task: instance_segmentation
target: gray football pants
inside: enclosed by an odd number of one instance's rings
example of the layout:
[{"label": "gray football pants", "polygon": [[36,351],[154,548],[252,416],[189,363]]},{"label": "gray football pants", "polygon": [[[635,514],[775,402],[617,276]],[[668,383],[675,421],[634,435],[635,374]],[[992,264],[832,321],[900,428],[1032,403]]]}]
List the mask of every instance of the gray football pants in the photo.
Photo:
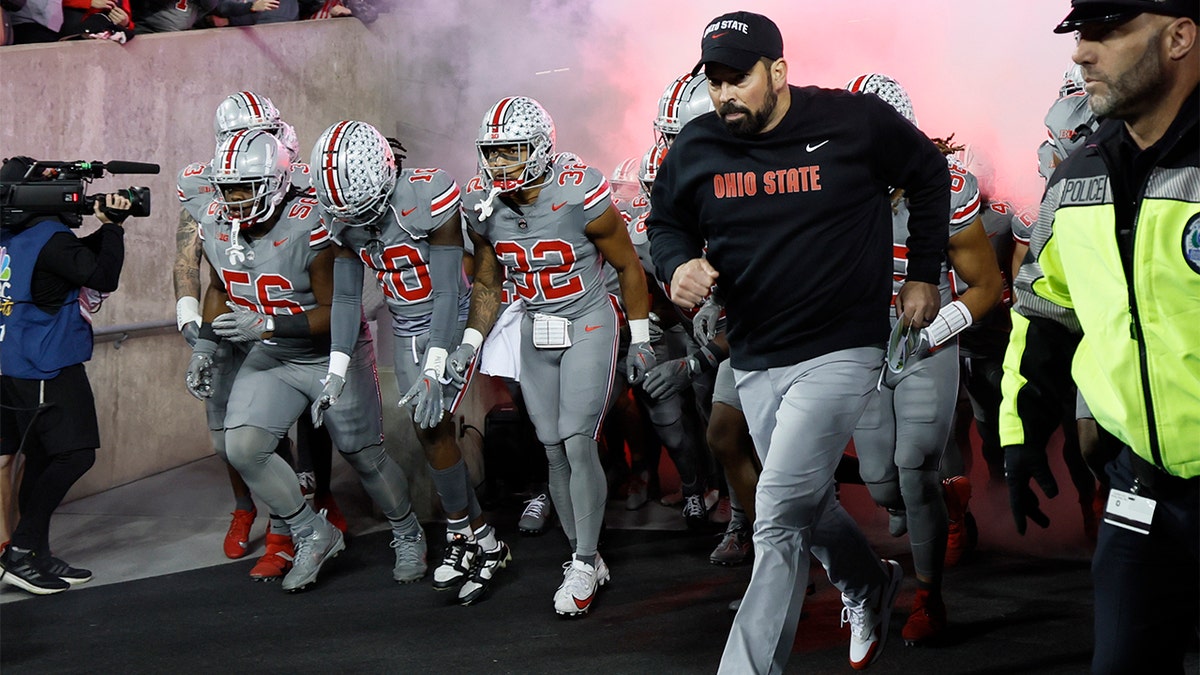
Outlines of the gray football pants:
[{"label": "gray football pants", "polygon": [[739,398],[745,405],[747,422],[763,467],[756,494],[756,518],[753,537],[755,556],[751,579],[727,641],[718,672],[733,674],[783,672],[794,640],[808,580],[810,551],[822,563],[832,584],[853,601],[865,601],[887,581],[885,569],[860,530],[835,497],[833,475],[843,452],[877,382],[883,358],[882,348],[846,349],[789,366],[759,371],[735,371]]},{"label": "gray football pants", "polygon": [[876,503],[889,509],[905,511],[909,537],[916,574],[929,581],[939,582],[943,570],[948,521],[938,468],[951,430],[959,387],[959,363],[957,346],[955,342],[908,365],[901,373],[886,372],[879,392],[874,392],[853,436],[862,479]]},{"label": "gray football pants", "polygon": [[575,552],[582,557],[594,555],[598,544],[607,493],[605,476],[599,460],[597,442],[610,396],[617,359],[617,320],[614,308],[607,302],[601,307],[574,319],[569,329],[572,346],[562,349],[540,349],[533,346],[532,335],[533,316],[527,313],[522,324],[520,389],[539,440],[546,447],[549,469],[549,492],[567,538],[575,544]]}]

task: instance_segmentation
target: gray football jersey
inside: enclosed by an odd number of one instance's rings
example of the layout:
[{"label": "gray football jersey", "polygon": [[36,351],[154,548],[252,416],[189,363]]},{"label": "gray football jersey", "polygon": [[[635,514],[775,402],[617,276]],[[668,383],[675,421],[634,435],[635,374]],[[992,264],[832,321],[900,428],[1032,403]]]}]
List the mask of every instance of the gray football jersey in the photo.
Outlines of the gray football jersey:
[{"label": "gray football jersey", "polygon": [[[177,194],[183,208],[187,209],[192,218],[199,222],[210,206],[217,189],[211,178],[211,169],[208,164],[197,162],[184,167],[177,176]],[[297,191],[311,195],[313,191],[308,164],[297,163],[292,165],[291,183]]]},{"label": "gray football jersey", "polygon": [[[327,226],[332,228],[328,235],[338,244],[354,251],[364,265],[374,273],[393,318],[393,333],[402,337],[422,335],[430,330],[433,306],[433,289],[428,267],[430,256],[428,235],[452,219],[461,210],[461,193],[458,185],[449,174],[440,169],[406,169],[397,176],[389,207],[378,221],[368,226],[349,226],[324,215],[317,232],[325,232]],[[471,291],[464,274],[460,272],[458,290],[460,320],[466,320]]]},{"label": "gray football jersey", "polygon": [[492,214],[481,220],[476,207],[488,197],[490,187],[488,181],[478,175],[471,180],[464,198],[464,207],[472,228],[493,245],[498,259],[506,270],[527,310],[573,319],[593,311],[609,302],[601,271],[603,260],[598,250],[585,233],[586,226],[612,205],[607,178],[598,170],[562,157],[557,157],[549,169],[548,184],[542,188],[535,203],[515,209],[497,198],[492,203]]},{"label": "gray football jersey", "polygon": [[[654,266],[650,256],[650,246],[647,232],[646,221],[650,212],[649,199],[640,194],[630,201],[615,201],[614,204],[626,225],[628,233],[647,277],[648,284],[654,283]],[[615,269],[608,264],[604,264],[603,271],[605,286],[608,292],[621,299],[619,280]]]},{"label": "gray football jersey", "polygon": [[[260,239],[250,239],[240,232],[235,235],[229,223],[220,217],[214,200],[199,222],[199,233],[205,256],[219,275],[232,302],[267,315],[295,315],[316,308],[318,303],[312,291],[309,266],[327,244],[320,244],[318,204],[314,197],[294,196],[277,207],[282,213],[276,225]],[[328,359],[328,336],[321,338],[272,338],[256,345],[280,360]]]},{"label": "gray football jersey", "polygon": [[[951,179],[951,195],[949,221],[949,236],[952,237],[970,225],[981,212],[981,199],[976,178],[959,162],[951,156],[947,158]],[[907,278],[907,247],[909,214],[905,200],[901,200],[893,217],[893,307],[897,294]],[[944,261],[938,283],[942,306],[952,301],[952,292],[950,283],[948,262]],[[897,319],[891,311],[893,324]]]}]

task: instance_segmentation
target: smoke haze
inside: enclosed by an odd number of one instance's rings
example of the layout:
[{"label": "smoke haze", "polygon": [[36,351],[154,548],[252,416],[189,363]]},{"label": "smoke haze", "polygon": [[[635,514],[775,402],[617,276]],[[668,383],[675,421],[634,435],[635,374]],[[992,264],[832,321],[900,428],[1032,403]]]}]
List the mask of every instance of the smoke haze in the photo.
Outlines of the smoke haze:
[{"label": "smoke haze", "polygon": [[[413,75],[413,94],[439,101],[426,121],[401,120],[400,131],[407,139],[418,133],[437,141],[420,163],[444,166],[463,183],[476,170],[472,144],[481,118],[489,106],[504,95],[528,95],[540,101],[556,120],[559,150],[570,150],[608,174],[624,157],[639,156],[653,143],[652,124],[659,94],[676,77],[690,70],[697,60],[699,37],[709,19],[740,7],[711,0],[684,3],[623,0],[552,2],[545,0],[455,3],[426,0],[407,3],[396,11],[427,27],[428,43],[405,46],[422,66]],[[1068,1],[1012,0],[1002,3],[969,3],[938,0],[902,4],[889,0],[844,0],[837,2],[743,2],[740,8],[768,15],[781,27],[792,84],[842,87],[856,75],[876,71],[892,76],[908,90],[922,128],[931,138],[955,134],[955,141],[967,143],[994,168],[997,195],[1031,207],[1040,198],[1042,183],[1036,168],[1036,147],[1044,139],[1043,116],[1055,97],[1074,45],[1070,37],[1050,32],[1069,9]]]}]

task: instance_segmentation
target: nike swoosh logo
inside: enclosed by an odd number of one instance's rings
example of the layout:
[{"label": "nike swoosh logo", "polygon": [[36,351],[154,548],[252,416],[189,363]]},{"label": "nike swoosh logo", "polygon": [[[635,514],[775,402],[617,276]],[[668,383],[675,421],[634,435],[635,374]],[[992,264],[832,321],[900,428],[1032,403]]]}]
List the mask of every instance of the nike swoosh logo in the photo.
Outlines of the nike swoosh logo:
[{"label": "nike swoosh logo", "polygon": [[598,329],[602,327],[602,325],[595,325],[593,326],[585,326],[585,332],[591,332]]},{"label": "nike swoosh logo", "polygon": [[588,608],[592,599],[592,596],[588,596],[588,597],[582,600],[574,597],[572,598],[575,604],[578,609],[583,610]]},{"label": "nike swoosh logo", "polygon": [[563,202],[556,204],[551,205],[552,211],[556,211],[558,210],[567,204],[566,200]]},{"label": "nike swoosh logo", "polygon": [[712,39],[717,39],[724,35],[728,33],[728,31],[724,31],[724,32],[714,34],[709,37]]},{"label": "nike swoosh logo", "polygon": [[417,207],[412,207],[412,208],[405,210],[401,210],[401,215],[402,217],[406,217],[414,211],[415,211]]},{"label": "nike swoosh logo", "polygon": [[821,142],[817,144],[806,144],[806,152],[812,152],[829,142],[828,138],[827,140]]},{"label": "nike swoosh logo", "polygon": [[273,241],[274,247],[278,247],[287,242],[288,238],[285,237],[284,239]]}]

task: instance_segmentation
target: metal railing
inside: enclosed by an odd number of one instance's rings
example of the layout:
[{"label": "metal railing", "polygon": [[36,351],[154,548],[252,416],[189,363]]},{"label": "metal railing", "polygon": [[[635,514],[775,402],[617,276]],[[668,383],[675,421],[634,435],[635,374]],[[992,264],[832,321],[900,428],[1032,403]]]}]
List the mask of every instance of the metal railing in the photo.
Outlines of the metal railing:
[{"label": "metal railing", "polygon": [[177,330],[175,320],[162,320],[164,321],[146,322],[103,327],[93,329],[95,343],[112,342],[114,349],[119,349],[122,343],[128,339],[167,334],[174,334]]}]

